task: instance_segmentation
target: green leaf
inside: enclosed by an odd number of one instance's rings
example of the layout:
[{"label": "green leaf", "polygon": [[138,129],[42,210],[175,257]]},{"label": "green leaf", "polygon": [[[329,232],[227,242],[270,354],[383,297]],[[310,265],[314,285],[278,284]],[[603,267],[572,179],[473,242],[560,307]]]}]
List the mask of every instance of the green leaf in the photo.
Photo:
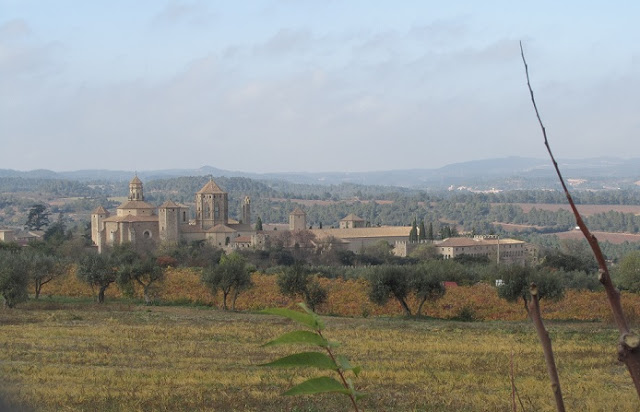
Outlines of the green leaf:
[{"label": "green leaf", "polygon": [[262,345],[263,347],[284,344],[308,344],[327,348],[329,346],[329,342],[325,339],[316,333],[308,331],[301,330],[286,333],[275,339]]},{"label": "green leaf", "polygon": [[265,364],[261,364],[260,366],[276,367],[315,367],[321,369],[336,370],[337,366],[331,358],[324,354],[317,352],[303,352],[296,354],[290,355]]},{"label": "green leaf", "polygon": [[295,386],[284,393],[283,395],[300,395],[324,393],[341,393],[349,395],[350,391],[337,381],[335,379],[327,377],[319,377],[310,379],[300,384]]},{"label": "green leaf", "polygon": [[284,308],[271,308],[261,311],[261,313],[276,315],[285,317],[293,320],[314,330],[321,330],[324,326],[318,322],[319,320],[313,316],[308,314]]},{"label": "green leaf", "polygon": [[343,355],[338,355],[337,359],[337,363],[340,368],[345,371],[353,369],[349,362],[349,360]]},{"label": "green leaf", "polygon": [[354,375],[357,377],[361,370],[361,367],[353,367],[350,363],[348,359],[343,355],[338,355],[337,359],[337,363],[340,368],[344,371],[348,371],[349,370],[353,371]]},{"label": "green leaf", "polygon": [[317,314],[310,309],[305,303],[301,302],[302,303],[298,303],[298,304],[305,312],[313,317],[316,321],[318,325],[318,330],[323,330],[324,328],[324,324]]}]

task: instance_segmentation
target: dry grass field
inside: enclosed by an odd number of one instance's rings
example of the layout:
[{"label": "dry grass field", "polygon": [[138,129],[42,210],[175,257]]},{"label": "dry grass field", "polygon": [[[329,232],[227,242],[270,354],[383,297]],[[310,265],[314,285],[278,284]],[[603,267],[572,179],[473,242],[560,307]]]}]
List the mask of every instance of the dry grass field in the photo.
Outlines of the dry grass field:
[{"label": "dry grass field", "polygon": [[[0,394],[8,401],[41,411],[335,411],[350,410],[346,399],[330,395],[319,397],[282,397],[280,393],[305,377],[319,374],[302,370],[265,369],[255,365],[291,352],[291,347],[261,348],[260,344],[296,327],[289,320],[253,313],[230,313],[208,308],[137,306],[115,301],[100,305],[80,301],[43,300],[0,312]],[[512,351],[516,387],[520,400],[526,411],[552,411],[554,407],[541,352],[530,322],[489,322],[467,323],[439,320],[406,320],[398,317],[360,318],[325,317],[327,337],[342,343],[338,351],[365,368],[356,382],[357,388],[369,394],[361,403],[366,411],[510,411],[510,355]],[[624,366],[616,361],[614,348],[617,334],[611,327],[595,322],[549,322],[568,411],[640,411],[640,405]]]},{"label": "dry grass field", "polygon": [[[598,240],[604,242],[609,242],[613,244],[620,244],[626,242],[640,242],[640,234],[622,233],[612,232],[592,231]],[[555,233],[554,234],[560,239],[575,239],[579,240],[584,239],[581,231],[577,230]]]}]

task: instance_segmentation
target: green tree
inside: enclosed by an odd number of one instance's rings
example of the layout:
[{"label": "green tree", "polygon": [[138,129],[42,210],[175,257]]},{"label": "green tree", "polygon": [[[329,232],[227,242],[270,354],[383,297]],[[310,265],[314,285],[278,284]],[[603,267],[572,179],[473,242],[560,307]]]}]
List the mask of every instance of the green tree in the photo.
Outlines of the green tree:
[{"label": "green tree", "polygon": [[414,218],[413,222],[412,223],[412,227],[409,234],[409,242],[417,242],[418,240],[418,232],[416,219]]},{"label": "green tree", "polygon": [[233,292],[232,303],[232,310],[235,310],[236,299],[241,292],[252,287],[251,276],[251,269],[243,256],[237,253],[230,253],[232,254],[222,256],[218,265],[212,266],[203,271],[202,280],[215,294],[219,289],[223,294],[223,309],[228,311],[227,300],[228,296]]},{"label": "green tree", "polygon": [[440,236],[443,240],[444,239],[452,237],[452,230],[450,226],[448,225],[444,225],[440,230]]},{"label": "green tree", "polygon": [[373,244],[368,245],[363,248],[362,252],[359,257],[360,261],[364,257],[371,258],[363,263],[378,264],[391,260],[393,256],[392,251],[393,247],[385,240],[380,240]]},{"label": "green tree", "polygon": [[263,230],[263,226],[261,217],[258,217],[255,224],[255,230],[257,231],[261,231]]},{"label": "green tree", "polygon": [[43,240],[50,245],[55,249],[59,247],[64,242],[71,239],[72,234],[71,231],[67,231],[66,223],[64,218],[62,214],[60,214],[57,220],[53,223],[48,226],[43,236]]},{"label": "green tree", "polygon": [[412,316],[411,310],[406,302],[411,290],[410,276],[408,276],[408,267],[384,265],[376,268],[371,274],[369,278],[370,284],[369,297],[372,302],[379,305],[385,305],[391,297],[397,300],[404,312],[405,316]]},{"label": "green tree", "polygon": [[431,243],[421,244],[416,246],[413,251],[410,252],[408,256],[415,259],[422,261],[432,260],[436,259],[440,256],[435,245]]},{"label": "green tree", "polygon": [[26,255],[27,259],[26,264],[29,277],[33,283],[35,291],[35,299],[38,299],[44,285],[61,276],[67,273],[69,267],[63,260],[57,257],[44,254],[37,252],[33,252]]},{"label": "green tree", "polygon": [[286,296],[294,297],[301,296],[313,312],[318,306],[326,301],[327,297],[327,292],[311,274],[301,263],[298,262],[290,267],[285,269],[277,278],[277,284],[281,293]]},{"label": "green tree", "polygon": [[96,253],[90,253],[82,257],[79,262],[77,269],[77,277],[81,280],[89,284],[92,288],[97,287],[98,291],[97,299],[99,303],[104,303],[105,292],[108,287],[118,279],[118,271],[115,260],[107,253],[98,254]]},{"label": "green tree", "polygon": [[22,254],[18,252],[12,252],[5,250],[0,250],[0,295],[2,296],[5,306],[12,308],[19,303],[26,301],[28,297],[27,293],[28,281],[27,263]]},{"label": "green tree", "polygon": [[431,241],[432,241],[435,239],[434,236],[433,223],[431,222],[430,221],[427,233],[427,239]]},{"label": "green tree", "polygon": [[34,204],[30,208],[25,227],[30,230],[41,230],[45,227],[49,225],[50,221],[49,220],[50,213],[47,208],[44,204]]},{"label": "green tree", "polygon": [[614,273],[614,278],[619,288],[625,290],[635,293],[640,292],[640,251],[633,251],[624,256]]},{"label": "green tree", "polygon": [[122,265],[119,269],[119,284],[130,284],[131,282],[135,282],[143,288],[143,297],[146,304],[150,304],[152,301],[153,287],[164,278],[164,271],[161,267],[157,259],[152,256],[149,256],[145,258],[136,258],[133,262]]},{"label": "green tree", "polygon": [[431,262],[428,264],[422,265],[412,271],[411,275],[410,285],[418,301],[418,307],[416,312],[417,316],[421,316],[423,305],[428,301],[434,301],[439,299],[445,295],[446,291],[443,282],[443,275],[442,270],[443,266],[439,264],[441,262]]},{"label": "green tree", "polygon": [[508,266],[501,266],[498,273],[501,284],[498,288],[498,296],[506,300],[513,302],[522,299],[524,304],[528,311],[527,303],[531,300],[530,290],[530,286],[533,282],[537,285],[538,299],[545,299],[558,300],[564,296],[564,288],[561,279],[554,274],[547,271],[537,271],[531,268],[514,265]]},{"label": "green tree", "polygon": [[424,220],[421,220],[418,229],[418,240],[421,241],[426,240],[427,236],[426,230],[425,229]]}]

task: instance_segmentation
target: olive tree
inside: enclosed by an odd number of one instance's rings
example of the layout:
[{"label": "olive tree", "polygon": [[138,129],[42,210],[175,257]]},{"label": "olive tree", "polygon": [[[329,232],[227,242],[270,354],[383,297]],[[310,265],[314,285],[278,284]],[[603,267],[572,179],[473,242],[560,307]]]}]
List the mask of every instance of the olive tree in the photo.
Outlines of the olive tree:
[{"label": "olive tree", "polygon": [[121,265],[118,271],[120,285],[128,285],[133,282],[139,284],[143,290],[143,297],[146,304],[152,303],[153,287],[164,278],[164,271],[157,260],[151,256],[144,258],[137,258],[132,262]]},{"label": "olive tree", "polygon": [[27,300],[28,275],[27,266],[23,255],[17,252],[11,252],[4,250],[0,250],[0,294],[3,298],[4,306],[11,308],[18,304]]},{"label": "olive tree", "polygon": [[94,287],[98,288],[97,302],[104,303],[105,292],[108,287],[118,279],[118,271],[114,261],[107,253],[102,254],[92,253],[81,257],[77,267],[77,277],[91,286],[93,291]]},{"label": "olive tree", "polygon": [[285,269],[277,278],[277,284],[281,293],[286,296],[292,297],[301,296],[309,308],[313,311],[321,304],[325,302],[327,298],[327,291],[321,286],[316,278],[300,263],[297,263],[292,266]]},{"label": "olive tree", "polygon": [[561,299],[564,295],[564,288],[560,277],[548,271],[537,271],[532,268],[514,265],[502,266],[498,272],[501,285],[497,289],[499,297],[511,302],[522,300],[526,310],[528,311],[528,304],[531,299],[531,294],[530,287],[533,282],[537,287],[537,293],[538,299],[545,299],[556,300]]},{"label": "olive tree", "polygon": [[37,253],[30,253],[27,255],[26,268],[28,272],[30,280],[33,282],[35,295],[35,299],[38,299],[44,285],[65,274],[68,270],[68,264],[58,257],[35,252]]},{"label": "olive tree", "polygon": [[411,278],[409,275],[409,268],[400,266],[383,265],[376,268],[369,277],[370,284],[369,297],[372,302],[379,305],[385,305],[391,297],[395,298],[401,306],[405,316],[412,316],[411,308],[408,306],[407,299],[411,291]]},{"label": "olive tree", "polygon": [[211,266],[203,271],[202,280],[215,294],[219,289],[223,294],[223,309],[228,311],[227,298],[233,292],[232,301],[232,310],[235,310],[236,299],[242,291],[249,289],[253,286],[251,279],[251,273],[253,269],[247,262],[243,256],[237,253],[221,256],[219,264]]},{"label": "olive tree", "polygon": [[444,278],[443,267],[439,261],[433,261],[426,264],[422,265],[412,270],[411,275],[410,285],[418,301],[418,307],[416,312],[417,316],[421,316],[423,305],[428,301],[434,301],[439,299],[445,295],[446,291],[443,282]]}]

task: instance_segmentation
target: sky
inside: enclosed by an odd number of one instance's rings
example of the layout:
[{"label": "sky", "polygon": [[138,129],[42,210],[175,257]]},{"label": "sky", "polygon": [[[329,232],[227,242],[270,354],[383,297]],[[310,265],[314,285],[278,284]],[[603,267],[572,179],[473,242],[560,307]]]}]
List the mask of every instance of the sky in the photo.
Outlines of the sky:
[{"label": "sky", "polygon": [[518,43],[523,43],[535,96],[555,155],[559,158],[640,157],[640,1],[467,1],[285,0],[219,1],[135,0],[50,1],[0,0],[0,168],[22,170],[45,169],[64,171],[87,169],[136,170],[212,167],[243,172],[349,172],[433,168],[459,162],[509,156],[546,157],[541,132],[533,112]]}]

